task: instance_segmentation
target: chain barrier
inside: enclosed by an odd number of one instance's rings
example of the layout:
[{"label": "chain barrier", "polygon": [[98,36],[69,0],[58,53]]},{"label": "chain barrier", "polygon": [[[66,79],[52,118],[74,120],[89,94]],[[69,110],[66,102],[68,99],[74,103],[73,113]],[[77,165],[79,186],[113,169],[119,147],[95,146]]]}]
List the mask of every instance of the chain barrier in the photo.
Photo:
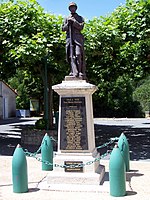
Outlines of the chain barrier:
[{"label": "chain barrier", "polygon": [[[41,152],[41,148],[44,141],[44,139],[43,139],[41,144],[37,151],[33,153],[29,152],[28,149],[24,149],[24,151],[27,156],[32,155],[29,157],[34,157],[35,156]],[[54,139],[51,135],[50,139],[56,143],[58,143],[56,139]]]},{"label": "chain barrier", "polygon": [[51,136],[50,139],[56,143],[58,143],[58,141],[54,138]]},{"label": "chain barrier", "polygon": [[[99,161],[103,158],[107,156],[111,153],[111,151],[107,151],[107,152],[99,157],[94,159],[94,160],[86,162],[87,163],[77,164],[67,165],[63,164],[63,165],[59,164],[55,164],[54,163],[54,167],[67,168],[81,168],[87,165],[90,165],[94,163],[94,162],[98,162]],[[43,160],[39,157],[35,156],[35,153],[25,152],[26,156],[35,158],[37,161],[42,162],[47,165],[53,165],[53,164],[48,161]]]},{"label": "chain barrier", "polygon": [[35,156],[41,152],[41,148],[42,144],[37,151],[33,153],[30,152],[26,149],[24,149],[25,154],[28,156],[30,155],[30,157],[34,157]]},{"label": "chain barrier", "polygon": [[[87,163],[77,164],[67,165],[63,164],[63,165],[59,164],[55,164],[54,163],[54,167],[67,168],[81,168],[87,165],[90,165],[94,163],[94,162],[98,162],[99,161],[103,158],[107,156],[111,153],[111,150],[107,150],[107,152],[97,158],[94,159],[94,160],[86,162]],[[53,164],[48,161],[42,160],[42,158],[38,157],[37,154],[40,153],[43,142],[42,140],[42,143],[38,150],[36,152],[32,153],[30,152],[26,149],[24,150],[26,155],[26,156],[35,158],[37,160],[44,163],[44,164],[49,165],[53,165]],[[109,145],[114,143],[116,139],[117,140],[119,139],[117,138],[112,138],[111,137],[110,142],[108,142],[100,146],[96,147],[96,149],[100,149],[105,147]],[[51,139],[52,140],[56,142],[56,141],[52,136]]]},{"label": "chain barrier", "polygon": [[120,138],[116,137],[115,138],[111,138],[110,141],[111,142],[106,142],[106,143],[95,148],[100,149],[106,147],[111,144],[112,144],[117,140]]}]

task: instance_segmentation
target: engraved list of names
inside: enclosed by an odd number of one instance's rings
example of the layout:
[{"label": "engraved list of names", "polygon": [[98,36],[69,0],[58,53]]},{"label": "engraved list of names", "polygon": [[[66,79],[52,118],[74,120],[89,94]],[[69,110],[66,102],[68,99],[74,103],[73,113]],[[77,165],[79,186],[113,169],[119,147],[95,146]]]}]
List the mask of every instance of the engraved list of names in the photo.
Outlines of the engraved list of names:
[{"label": "engraved list of names", "polygon": [[61,136],[60,143],[60,149],[65,150],[88,150],[87,130],[86,113],[85,101],[85,97],[62,97],[61,100],[61,133],[60,138]]}]

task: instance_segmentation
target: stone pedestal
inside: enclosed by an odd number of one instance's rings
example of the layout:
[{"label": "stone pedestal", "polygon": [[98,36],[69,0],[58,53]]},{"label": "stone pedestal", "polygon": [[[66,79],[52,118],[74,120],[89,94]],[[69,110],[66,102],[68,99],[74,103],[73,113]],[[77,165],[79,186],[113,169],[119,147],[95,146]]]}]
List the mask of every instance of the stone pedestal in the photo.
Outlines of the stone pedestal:
[{"label": "stone pedestal", "polygon": [[92,94],[97,90],[96,86],[86,82],[85,80],[78,80],[72,81],[74,80],[70,81],[63,81],[61,84],[55,85],[52,87],[54,91],[58,93],[60,96],[59,111],[59,115],[58,138],[58,153],[72,153],[70,152],[76,153],[74,152],[79,153],[79,152],[83,153],[91,153],[95,147],[95,141],[94,128],[93,115],[92,98]]},{"label": "stone pedestal", "polygon": [[[60,172],[64,175],[68,173],[72,176],[76,173],[80,173],[81,177],[91,177],[91,173],[93,173],[93,177],[98,176],[98,181],[104,172],[104,167],[100,166],[99,161],[93,162],[95,158],[91,155],[95,148],[95,136],[94,131],[93,112],[92,99],[92,95],[98,88],[94,85],[89,83],[84,80],[79,79],[75,78],[76,79],[67,78],[60,84],[52,86],[52,89],[59,94],[60,98],[59,105],[59,115],[58,138],[58,151],[54,159],[54,163],[60,165],[72,165],[83,164],[83,167],[72,168],[64,169],[66,168],[55,167],[53,173]],[[90,160],[92,164],[89,163]]]}]

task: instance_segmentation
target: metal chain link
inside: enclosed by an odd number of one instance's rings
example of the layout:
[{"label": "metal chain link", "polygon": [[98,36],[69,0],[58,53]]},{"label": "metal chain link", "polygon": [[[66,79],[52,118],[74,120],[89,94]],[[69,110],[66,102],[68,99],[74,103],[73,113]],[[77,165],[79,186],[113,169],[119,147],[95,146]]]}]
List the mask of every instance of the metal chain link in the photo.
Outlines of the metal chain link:
[{"label": "metal chain link", "polygon": [[42,144],[37,151],[33,153],[30,152],[26,149],[24,149],[25,154],[28,156],[33,157],[37,155],[37,154],[41,152],[41,150]]},{"label": "metal chain link", "polygon": [[111,138],[110,141],[111,142],[106,142],[106,143],[95,148],[99,149],[103,148],[111,144],[112,144],[117,140],[119,139],[116,137],[115,138]]},{"label": "metal chain link", "polygon": [[[79,164],[66,165],[64,164],[65,165],[58,164],[54,164],[54,167],[67,168],[81,168],[87,165],[90,165],[94,163],[94,162],[98,162],[99,161],[103,158],[110,154],[112,152],[110,151],[107,152],[99,157],[100,158],[97,158],[92,161],[88,161],[87,163]],[[53,163],[48,162],[50,161],[46,161],[42,160],[40,157],[36,157],[34,154],[30,153],[29,155],[27,151],[26,154],[28,156],[33,157],[37,160],[44,163],[44,164],[49,165],[53,165]]]},{"label": "metal chain link", "polygon": [[[33,157],[35,155],[39,154],[41,152],[42,144],[44,143],[44,139],[43,139],[41,144],[37,151],[33,153],[29,152],[28,149],[24,149],[25,154],[31,157]],[[51,135],[50,139],[55,142],[58,143],[57,140],[55,140]]]},{"label": "metal chain link", "polygon": [[[107,152],[99,157],[94,159],[94,160],[86,162],[87,163],[79,164],[66,165],[64,164],[65,165],[59,164],[54,164],[54,167],[67,168],[81,168],[87,165],[90,165],[94,163],[94,162],[98,162],[99,161],[103,158],[110,154],[111,152],[112,151],[107,151]],[[35,158],[37,160],[44,163],[44,164],[49,165],[53,165],[53,163],[51,163],[48,161],[42,160],[42,158],[36,156],[35,153],[25,152],[26,156]]]},{"label": "metal chain link", "polygon": [[58,141],[54,138],[51,136],[50,139],[56,143],[58,143]]},{"label": "metal chain link", "polygon": [[[59,164],[54,164],[55,167],[66,168],[80,168],[85,166],[86,165],[90,165],[94,163],[94,162],[98,162],[99,161],[103,158],[110,154],[112,152],[109,150],[107,150],[107,152],[99,157],[94,159],[94,160],[86,162],[87,163],[77,164],[67,165],[63,164],[65,165]],[[41,146],[39,148],[36,152],[32,153],[30,152],[26,149],[24,150],[26,155],[26,156],[35,158],[37,160],[46,164],[47,165],[53,165],[53,163],[51,163],[48,161],[42,160],[42,158],[38,157],[37,156],[38,153],[40,153],[43,142],[42,142]],[[100,146],[96,147],[98,149],[105,147],[115,142],[115,140],[118,140],[118,138],[114,138],[112,139],[111,137],[110,142],[108,142]],[[50,137],[51,139],[52,140],[56,142],[58,141],[56,140],[52,137]]]}]

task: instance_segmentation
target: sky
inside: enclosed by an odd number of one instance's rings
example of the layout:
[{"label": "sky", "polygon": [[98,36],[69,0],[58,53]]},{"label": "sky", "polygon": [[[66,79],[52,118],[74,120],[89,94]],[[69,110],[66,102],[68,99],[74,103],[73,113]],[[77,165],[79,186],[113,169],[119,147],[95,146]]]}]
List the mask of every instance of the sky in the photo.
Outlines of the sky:
[{"label": "sky", "polygon": [[[86,19],[91,19],[94,17],[105,16],[109,14],[114,11],[114,9],[123,4],[125,4],[125,0],[74,0],[78,7],[77,13],[82,16]],[[59,15],[59,14],[65,17],[66,16],[70,15],[69,14],[68,6],[71,1],[72,3],[72,0],[37,0],[37,1],[44,9],[44,10],[53,14]]]}]

